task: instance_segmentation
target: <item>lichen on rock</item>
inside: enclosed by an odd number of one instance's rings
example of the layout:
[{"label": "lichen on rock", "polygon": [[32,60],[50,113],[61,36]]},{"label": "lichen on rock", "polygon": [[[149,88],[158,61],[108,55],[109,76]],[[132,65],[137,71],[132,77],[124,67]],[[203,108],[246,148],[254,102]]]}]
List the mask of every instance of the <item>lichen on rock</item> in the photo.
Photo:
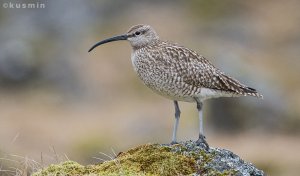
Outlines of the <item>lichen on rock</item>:
[{"label": "lichen on rock", "polygon": [[227,175],[250,176],[260,176],[264,175],[263,171],[257,169],[250,163],[245,162],[238,156],[227,150],[216,148],[211,148],[207,151],[204,147],[196,145],[196,143],[192,141],[188,141],[172,145],[170,144],[148,144],[140,146],[118,154],[115,159],[94,165],[83,166],[73,161],[67,161],[60,164],[52,165],[33,174],[33,176],[65,175],[88,175],[111,176],[119,176],[117,175],[128,176],[136,175],[141,176],[167,176],[182,175],[199,176],[197,175],[206,176],[223,176]]}]

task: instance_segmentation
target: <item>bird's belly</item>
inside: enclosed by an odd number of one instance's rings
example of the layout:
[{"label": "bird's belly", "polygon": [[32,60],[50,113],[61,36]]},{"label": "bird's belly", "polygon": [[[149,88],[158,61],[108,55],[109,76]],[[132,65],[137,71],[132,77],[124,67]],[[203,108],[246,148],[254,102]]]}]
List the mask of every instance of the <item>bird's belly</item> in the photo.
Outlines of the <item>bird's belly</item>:
[{"label": "bird's belly", "polygon": [[171,78],[166,74],[162,71],[163,72],[155,71],[157,72],[142,70],[136,70],[138,75],[145,85],[151,89],[151,90],[160,95],[172,100],[182,101],[189,102],[194,102],[197,100],[203,101],[204,100],[212,98],[225,97],[233,97],[238,95],[227,92],[216,90],[211,89],[202,87],[203,88],[197,88],[184,83],[185,82]]},{"label": "bird's belly", "polygon": [[175,91],[165,90],[158,89],[148,86],[148,87],[158,94],[167,98],[171,100],[181,101],[190,102],[195,102],[195,98],[192,96],[179,94]]},{"label": "bird's belly", "polygon": [[196,100],[195,99],[192,95],[189,86],[182,83],[181,82],[171,78],[166,74],[162,72],[156,71],[158,72],[147,72],[147,74],[143,71],[136,70],[140,78],[146,86],[156,93],[165,97],[172,100],[183,101],[189,102],[193,102]]},{"label": "bird's belly", "polygon": [[235,97],[239,96],[238,94],[234,94],[227,92],[215,90],[207,88],[199,88],[197,92],[191,91],[191,89],[183,87],[179,87],[171,85],[162,87],[153,85],[154,84],[149,84],[145,83],[148,87],[158,94],[163,96],[169,99],[173,100],[189,102],[202,101],[207,100],[205,99],[224,97]]}]

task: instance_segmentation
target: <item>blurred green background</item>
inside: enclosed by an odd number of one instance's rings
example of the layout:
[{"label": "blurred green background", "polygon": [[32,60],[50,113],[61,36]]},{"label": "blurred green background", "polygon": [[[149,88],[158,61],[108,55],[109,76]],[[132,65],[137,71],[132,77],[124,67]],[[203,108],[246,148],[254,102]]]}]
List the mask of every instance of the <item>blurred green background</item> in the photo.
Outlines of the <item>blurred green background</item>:
[{"label": "blurred green background", "polygon": [[[154,27],[162,39],[177,42],[198,52],[210,60],[215,66],[249,86],[255,88],[265,96],[263,100],[250,97],[213,99],[205,102],[204,113],[206,137],[211,146],[229,149],[246,160],[265,170],[268,175],[295,175],[300,172],[299,164],[300,160],[300,81],[299,77],[300,61],[300,1],[294,0],[283,1],[279,0],[250,1],[226,0],[159,1],[87,0],[46,0],[25,2],[44,3],[46,8],[32,9],[0,8],[0,160],[1,170],[13,170],[10,165],[14,165],[14,158],[19,161],[20,157],[30,158],[44,165],[68,158],[84,164],[96,163],[108,158],[102,152],[110,156],[134,146],[146,143],[170,143],[175,110],[172,102],[153,93],[142,84],[132,69],[130,57],[131,48],[128,42],[115,42],[99,47],[91,53],[86,52],[92,45],[103,39],[126,32],[134,24],[148,24]],[[195,104],[180,103],[182,114],[178,137],[180,141],[196,139],[198,134],[198,119]],[[23,2],[2,0],[1,5],[6,2]],[[0,175],[6,172],[0,171]]]}]

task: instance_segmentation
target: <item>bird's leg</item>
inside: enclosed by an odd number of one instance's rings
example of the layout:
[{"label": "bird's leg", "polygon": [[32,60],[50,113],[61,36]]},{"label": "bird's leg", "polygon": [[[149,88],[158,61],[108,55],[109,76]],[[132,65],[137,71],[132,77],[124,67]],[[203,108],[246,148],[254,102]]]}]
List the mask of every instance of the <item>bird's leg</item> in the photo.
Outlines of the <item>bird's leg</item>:
[{"label": "bird's leg", "polygon": [[197,141],[196,140],[197,145],[199,145],[204,144],[206,149],[208,150],[209,148],[209,146],[205,139],[203,125],[203,110],[202,112],[203,103],[200,101],[196,101],[197,103],[197,108],[199,115],[199,129],[200,127],[199,133],[199,137]]},{"label": "bird's leg", "polygon": [[181,114],[178,103],[175,99],[174,103],[175,109],[175,120],[173,130],[172,140],[171,144],[176,144],[177,142],[177,132],[180,116],[180,112]]}]

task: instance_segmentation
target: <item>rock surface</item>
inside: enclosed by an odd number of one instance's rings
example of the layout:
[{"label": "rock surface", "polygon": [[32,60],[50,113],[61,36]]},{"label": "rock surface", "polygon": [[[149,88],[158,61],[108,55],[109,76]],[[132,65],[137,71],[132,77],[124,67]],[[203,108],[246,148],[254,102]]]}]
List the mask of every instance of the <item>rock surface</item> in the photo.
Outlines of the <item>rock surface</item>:
[{"label": "rock surface", "polygon": [[256,168],[250,163],[245,162],[241,158],[230,151],[224,149],[214,148],[211,147],[208,151],[202,146],[197,146],[195,142],[191,141],[185,141],[174,145],[166,144],[148,144],[137,147],[123,153],[119,153],[117,157],[113,160],[94,165],[83,166],[73,161],[67,161],[63,163],[49,166],[33,174],[33,176],[64,175],[85,175],[116,176],[120,175],[159,176],[169,176],[182,175],[199,176],[197,175],[206,176],[223,176],[227,175],[242,176],[263,176],[264,172]]}]

